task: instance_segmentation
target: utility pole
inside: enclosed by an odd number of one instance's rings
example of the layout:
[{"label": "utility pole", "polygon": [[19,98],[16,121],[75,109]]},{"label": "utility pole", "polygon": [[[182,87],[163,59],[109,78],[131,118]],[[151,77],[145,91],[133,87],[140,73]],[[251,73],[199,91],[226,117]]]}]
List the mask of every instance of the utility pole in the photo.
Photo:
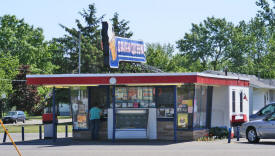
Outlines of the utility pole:
[{"label": "utility pole", "polygon": [[78,68],[79,72],[80,75],[81,70],[81,33],[79,30],[79,40],[78,44],[79,54],[79,58],[78,63],[79,61],[79,68],[78,66],[79,70]]}]

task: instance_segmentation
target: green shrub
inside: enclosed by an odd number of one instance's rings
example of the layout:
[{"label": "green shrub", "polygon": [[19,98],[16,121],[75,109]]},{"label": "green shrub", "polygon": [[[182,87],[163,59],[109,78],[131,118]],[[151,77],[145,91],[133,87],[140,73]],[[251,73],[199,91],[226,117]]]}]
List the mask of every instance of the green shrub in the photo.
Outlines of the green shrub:
[{"label": "green shrub", "polygon": [[221,139],[222,138],[226,138],[228,135],[228,131],[226,127],[214,127],[210,129],[209,130],[209,136],[214,137]]}]

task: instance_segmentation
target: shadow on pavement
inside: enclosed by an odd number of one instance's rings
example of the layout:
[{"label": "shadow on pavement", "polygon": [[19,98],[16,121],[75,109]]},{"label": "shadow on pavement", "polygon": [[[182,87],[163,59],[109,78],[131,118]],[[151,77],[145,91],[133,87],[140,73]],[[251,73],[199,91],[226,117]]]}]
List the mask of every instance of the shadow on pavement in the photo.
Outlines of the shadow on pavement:
[{"label": "shadow on pavement", "polygon": [[237,142],[241,144],[245,144],[258,145],[275,145],[275,141],[273,140],[274,141],[269,141],[263,140],[265,141],[260,141],[259,143],[255,143],[243,142]]},{"label": "shadow on pavement", "polygon": [[[152,146],[161,146],[168,145],[172,144],[183,143],[183,141],[177,141],[179,142],[170,141],[150,140],[117,140],[114,142],[113,142],[110,140],[95,141],[89,140],[75,140],[70,137],[71,138],[58,138],[55,142],[52,140],[51,139],[47,140],[32,140],[21,142],[15,142],[17,146],[18,145],[44,145],[48,147],[63,146],[73,146],[90,145],[95,146],[106,145],[106,146],[121,145],[128,146],[126,145],[133,146],[131,145],[140,146],[138,145],[147,146],[145,145]],[[8,142],[9,143],[4,143],[0,144],[0,146],[3,145],[12,145],[12,143]],[[188,142],[186,141],[184,141],[184,142]]]}]

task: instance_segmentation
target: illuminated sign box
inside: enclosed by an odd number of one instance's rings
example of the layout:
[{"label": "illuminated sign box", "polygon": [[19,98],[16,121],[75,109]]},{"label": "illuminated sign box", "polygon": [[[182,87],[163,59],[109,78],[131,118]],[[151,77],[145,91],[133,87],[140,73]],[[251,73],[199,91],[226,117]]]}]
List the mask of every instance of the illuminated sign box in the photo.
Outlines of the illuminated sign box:
[{"label": "illuminated sign box", "polygon": [[125,38],[117,37],[115,37],[109,44],[109,63],[111,68],[117,68],[119,67],[119,63],[120,61],[137,62],[145,63],[146,62],[146,58],[144,52],[144,45],[143,41],[138,41]]},{"label": "illuminated sign box", "polygon": [[146,59],[144,51],[144,42],[139,40],[133,40],[131,39],[114,36],[114,32],[109,28],[109,24],[107,22],[103,22],[102,25],[102,38],[103,48],[105,59],[106,60],[107,58],[110,67],[113,68],[118,68],[119,66],[119,61],[136,62],[145,63]]}]

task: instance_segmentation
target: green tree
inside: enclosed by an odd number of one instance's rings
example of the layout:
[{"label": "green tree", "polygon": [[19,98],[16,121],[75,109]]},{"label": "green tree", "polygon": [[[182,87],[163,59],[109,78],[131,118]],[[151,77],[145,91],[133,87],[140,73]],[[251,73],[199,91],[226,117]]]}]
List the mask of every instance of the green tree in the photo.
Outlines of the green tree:
[{"label": "green tree", "polygon": [[13,92],[10,97],[10,105],[12,106],[16,106],[17,109],[20,110],[26,111],[31,114],[38,113],[40,113],[42,110],[44,108],[42,103],[41,102],[41,97],[38,93],[37,86],[27,85],[26,80],[26,75],[30,73],[29,68],[30,67],[26,65],[22,65],[19,69],[19,73],[18,73],[15,78],[17,80],[12,82]]},{"label": "green tree", "polygon": [[[256,35],[258,40],[259,41],[255,42],[257,49],[260,49],[259,56],[262,56],[257,61],[258,71],[256,71],[260,73],[261,77],[268,78],[275,78],[275,48],[275,18],[275,12],[274,14],[275,8],[275,0],[270,1],[264,0],[258,0],[255,4],[261,8],[258,12],[255,18],[256,19],[258,19],[252,22],[255,26],[256,24],[261,25],[253,30],[258,32],[256,34],[254,31],[255,37]],[[270,3],[272,3],[273,7],[270,6]]]},{"label": "green tree", "polygon": [[153,66],[160,69],[164,71],[168,71],[168,66],[171,60],[174,49],[172,45],[168,44],[166,45],[162,45],[158,43],[154,43],[156,44],[146,44],[146,48],[147,50],[145,52],[147,63],[148,65]]},{"label": "green tree", "polygon": [[0,97],[3,93],[4,94],[8,95],[8,93],[11,93],[12,89],[12,80],[14,79],[18,72],[18,69],[17,71],[19,64],[18,59],[7,54],[8,55],[4,55],[3,53],[0,53]]},{"label": "green tree", "polygon": [[[24,19],[19,19],[12,15],[5,15],[0,18],[0,56],[10,59],[10,68],[13,68],[15,72],[19,72],[19,65],[22,67],[27,66],[29,71],[33,73],[52,73],[52,71],[55,67],[52,63],[52,50],[50,52],[48,42],[44,41],[43,30],[40,28],[35,28],[29,24],[25,23]],[[15,81],[12,81],[12,92],[8,95],[9,99],[8,103],[12,106],[16,105],[26,98],[25,95],[30,96],[35,92],[38,92],[34,86],[32,89],[23,89],[27,87],[23,85],[16,85],[16,83],[25,82],[26,78],[24,73],[23,76],[14,76]],[[39,105],[41,101],[37,100],[28,103],[33,105],[22,105],[18,107],[29,111],[30,111],[30,108]],[[16,97],[19,101],[11,101]],[[27,91],[24,94],[19,90]],[[11,82],[8,86],[11,87]]]},{"label": "green tree", "polygon": [[234,27],[233,23],[228,22],[224,19],[218,19],[213,17],[209,18],[209,17],[198,25],[196,24],[192,24],[192,28],[190,33],[186,33],[183,39],[176,42],[178,48],[183,55],[188,55],[193,61],[200,60],[204,69],[209,69],[218,70],[223,68],[223,63],[227,60],[232,49],[230,43],[231,42],[232,30]]},{"label": "green tree", "polygon": [[70,28],[63,25],[59,25],[68,33],[64,37],[52,39],[52,47],[51,47],[54,52],[54,63],[62,67],[55,71],[57,73],[78,73],[78,61],[79,51],[78,47],[79,39],[79,34],[80,32],[81,48],[81,73],[97,73],[102,71],[103,67],[103,54],[101,50],[101,38],[100,29],[101,23],[103,16],[97,17],[96,14],[96,9],[94,4],[89,5],[87,10],[83,10],[80,14],[84,20],[85,24],[81,24],[80,20],[76,19],[77,28]]},{"label": "green tree", "polygon": [[[94,4],[90,4],[87,10],[83,10],[80,14],[84,20],[86,24],[82,24],[77,18],[76,22],[77,28],[71,28],[61,25],[65,30],[68,34],[60,38],[56,38],[51,41],[51,48],[54,54],[53,60],[55,64],[62,67],[54,71],[57,73],[77,73],[78,69],[78,58],[79,54],[78,43],[79,31],[81,34],[81,73],[87,73],[124,72],[147,72],[151,70],[145,67],[141,64],[138,63],[120,62],[120,69],[114,69],[106,68],[103,63],[103,53],[101,47],[101,33],[100,35],[101,27],[101,22],[104,16],[96,17],[96,9]],[[121,20],[118,13],[115,13],[112,19],[114,31],[117,36],[130,38],[133,34],[128,26],[129,22],[123,19]]]},{"label": "green tree", "polygon": [[17,69],[19,64],[18,61],[18,59],[7,54],[8,55],[4,55],[4,54],[0,52],[0,117],[2,117],[2,113],[7,107],[6,99],[2,99],[2,95],[5,94],[7,98],[7,96],[12,92],[12,80],[14,80],[16,75],[17,75],[18,71]]},{"label": "green tree", "polygon": [[24,65],[30,65],[33,72],[38,73],[50,73],[54,67],[51,62],[51,53],[48,49],[48,45],[44,40],[43,32],[41,28],[35,28],[24,22],[24,19],[18,19],[12,15],[5,15],[0,18],[0,45],[1,53],[8,54],[17,57],[19,61],[19,64]]},{"label": "green tree", "polygon": [[129,25],[129,21],[124,20],[126,19],[119,20],[119,14],[116,12],[115,11],[113,18],[111,19],[113,28],[115,35],[120,37],[129,38],[133,36],[133,32],[130,31],[130,27],[127,25]]},{"label": "green tree", "polygon": [[167,71],[172,72],[198,72],[203,71],[203,69],[202,65],[199,60],[193,61],[192,60],[190,57],[191,56],[188,56],[180,54],[176,54],[175,53],[169,62],[167,69]]}]

